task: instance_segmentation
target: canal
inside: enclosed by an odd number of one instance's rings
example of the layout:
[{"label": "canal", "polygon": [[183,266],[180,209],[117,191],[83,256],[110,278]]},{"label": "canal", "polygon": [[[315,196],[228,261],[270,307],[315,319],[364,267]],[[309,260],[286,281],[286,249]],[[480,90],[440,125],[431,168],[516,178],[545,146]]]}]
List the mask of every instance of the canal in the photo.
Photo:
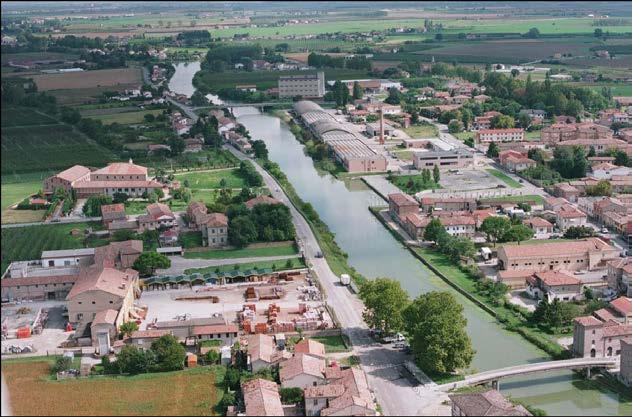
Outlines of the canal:
[{"label": "canal", "polygon": [[[349,254],[349,263],[368,278],[389,277],[398,280],[413,298],[423,292],[438,290],[452,292],[463,306],[468,322],[468,333],[477,352],[472,365],[473,370],[480,371],[550,359],[547,355],[514,333],[505,331],[494,319],[446,284],[409,253],[368,210],[368,205],[374,205],[378,201],[376,195],[359,180],[341,181],[330,175],[319,173],[314,167],[311,159],[304,154],[303,147],[292,134],[287,125],[278,118],[261,112],[254,108],[236,108],[234,112],[238,119],[250,132],[253,138],[264,140],[269,150],[269,159],[278,163],[303,200],[312,204],[323,220],[335,234],[339,246]],[[632,404],[620,403],[617,393],[600,391],[571,372],[559,372],[505,380],[501,381],[501,391],[513,398],[543,409],[551,415],[632,415]],[[187,88],[193,75],[187,68],[179,72],[178,67],[174,78],[182,76],[183,80],[171,80],[170,85],[181,85]],[[183,90],[173,90],[184,94]]]}]

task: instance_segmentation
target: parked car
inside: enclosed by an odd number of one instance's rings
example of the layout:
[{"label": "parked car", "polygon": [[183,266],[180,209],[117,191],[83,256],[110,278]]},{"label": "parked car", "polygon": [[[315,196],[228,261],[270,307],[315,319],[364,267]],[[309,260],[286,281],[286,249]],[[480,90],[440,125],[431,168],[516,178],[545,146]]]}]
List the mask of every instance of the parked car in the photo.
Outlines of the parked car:
[{"label": "parked car", "polygon": [[604,226],[601,230],[601,233],[608,234],[609,232],[609,230],[605,227]]}]

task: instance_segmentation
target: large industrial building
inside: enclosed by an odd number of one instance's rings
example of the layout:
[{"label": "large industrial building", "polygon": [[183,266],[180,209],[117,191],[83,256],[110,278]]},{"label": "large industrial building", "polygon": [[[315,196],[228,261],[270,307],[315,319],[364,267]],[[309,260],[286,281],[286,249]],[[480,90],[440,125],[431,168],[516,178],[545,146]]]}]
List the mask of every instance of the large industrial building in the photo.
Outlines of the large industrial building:
[{"label": "large industrial building", "polygon": [[279,77],[278,83],[279,97],[292,97],[319,98],[323,97],[325,93],[325,83],[324,72],[320,71],[315,74],[288,75]]}]

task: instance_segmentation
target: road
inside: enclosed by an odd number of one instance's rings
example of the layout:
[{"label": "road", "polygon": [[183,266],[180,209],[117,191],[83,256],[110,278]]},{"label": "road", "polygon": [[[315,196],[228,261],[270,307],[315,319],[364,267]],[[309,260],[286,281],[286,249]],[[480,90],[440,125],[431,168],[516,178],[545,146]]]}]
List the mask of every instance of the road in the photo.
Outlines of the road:
[{"label": "road", "polygon": [[258,257],[228,258],[214,259],[186,258],[179,256],[170,256],[171,264],[170,268],[164,269],[160,269],[156,271],[156,275],[176,275],[183,274],[186,269],[197,268],[203,268],[215,266],[260,262],[269,261],[285,261],[288,259],[293,259],[297,257],[297,255],[282,255],[278,256]]},{"label": "road", "polygon": [[327,304],[331,306],[344,332],[350,339],[353,345],[353,354],[359,357],[369,383],[385,415],[430,415],[447,411],[440,403],[447,399],[446,395],[431,388],[419,387],[408,371],[404,371],[403,364],[411,358],[387,345],[382,345],[374,341],[362,317],[363,303],[345,287],[339,284],[339,279],[330,268],[325,258],[317,258],[316,254],[322,250],[308,223],[293,205],[276,180],[255,161],[231,147],[225,147],[241,160],[250,159],[263,178],[273,197],[287,205],[290,209],[300,246],[302,246],[307,263],[318,278],[326,295]]}]

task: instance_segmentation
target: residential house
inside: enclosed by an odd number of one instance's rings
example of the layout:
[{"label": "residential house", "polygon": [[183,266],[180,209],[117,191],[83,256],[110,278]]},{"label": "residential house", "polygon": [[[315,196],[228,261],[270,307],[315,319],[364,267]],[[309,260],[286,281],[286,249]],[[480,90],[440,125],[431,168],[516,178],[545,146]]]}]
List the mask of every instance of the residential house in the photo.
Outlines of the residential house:
[{"label": "residential house", "polygon": [[541,132],[541,142],[552,145],[573,140],[579,140],[602,141],[612,139],[612,130],[607,127],[592,123],[574,123],[574,119],[571,123],[560,122],[560,116],[558,116],[555,123],[542,129]]},{"label": "residential house", "polygon": [[573,354],[577,357],[609,357],[621,354],[621,341],[632,337],[632,324],[624,324],[614,320],[603,321],[593,316],[582,316],[574,319],[573,336]]},{"label": "residential house", "polygon": [[624,258],[619,258],[608,262],[608,270],[607,277],[608,287],[619,293],[625,294],[629,297],[632,296],[632,257],[626,257]]},{"label": "residential house", "polygon": [[419,205],[417,201],[411,196],[407,194],[399,193],[388,194],[389,204],[389,213],[394,220],[401,224],[406,215],[410,214],[419,213]]},{"label": "residential house", "polygon": [[308,354],[298,353],[291,358],[280,363],[279,374],[280,381],[283,388],[288,388],[292,387],[301,388],[305,388],[316,385],[319,385],[325,382],[325,378],[324,374],[325,368],[325,360]]},{"label": "residential house", "polygon": [[175,217],[168,205],[161,203],[151,203],[146,208],[146,214],[138,216],[139,230],[140,231],[161,229],[173,227],[177,225],[176,217]]},{"label": "residential house", "polygon": [[261,369],[266,368],[279,363],[283,358],[283,351],[278,350],[273,337],[265,334],[258,334],[247,336],[247,345],[248,363],[251,371],[256,372]]},{"label": "residential house", "polygon": [[610,138],[608,139],[597,140],[591,139],[577,139],[564,141],[556,144],[556,146],[573,147],[578,146],[583,148],[586,153],[589,153],[592,147],[599,154],[608,152],[612,150],[626,150],[629,146],[627,142],[617,139]]},{"label": "residential house", "polygon": [[127,216],[125,212],[125,206],[121,203],[116,204],[102,205],[101,208],[102,218],[103,224],[107,227],[108,224],[114,221],[126,220]]},{"label": "residential house", "polygon": [[586,214],[569,204],[565,204],[560,207],[555,211],[556,217],[556,224],[558,228],[562,231],[566,231],[569,227],[580,226],[585,226],[586,224],[587,218]]},{"label": "residential house", "polygon": [[257,378],[241,383],[241,388],[243,395],[245,411],[245,415],[250,416],[283,416],[284,412],[277,384],[275,382],[266,380],[261,378]]},{"label": "residential house", "polygon": [[544,271],[538,272],[527,278],[527,285],[526,289],[528,294],[532,297],[539,300],[544,299],[549,303],[556,299],[560,301],[571,301],[583,299],[583,292],[582,294],[583,285],[581,281],[573,276],[559,271]]},{"label": "residential house", "polygon": [[300,353],[313,356],[319,358],[325,359],[325,348],[324,344],[312,339],[307,338],[302,340],[294,345],[294,350],[295,354]]},{"label": "residential house", "polygon": [[575,271],[605,268],[607,261],[619,258],[619,250],[598,238],[587,238],[579,240],[564,242],[554,242],[529,245],[503,245],[498,250],[498,264],[499,270],[528,270],[535,271],[560,270]]},{"label": "residential house", "polygon": [[341,369],[337,365],[326,368],[325,373],[327,384],[308,387],[304,388],[305,408],[305,415],[310,416],[372,416],[377,415],[375,404],[367,383],[366,376],[362,370],[358,368]]},{"label": "residential house", "polygon": [[628,338],[626,339],[622,339],[620,343],[620,371],[618,377],[621,382],[627,387],[632,387],[632,338]]},{"label": "residential house", "polygon": [[179,231],[175,228],[171,228],[159,234],[159,243],[161,247],[168,247],[177,246],[179,237]]},{"label": "residential house", "polygon": [[472,130],[476,131],[485,130],[491,129],[491,121],[494,117],[502,115],[502,113],[495,111],[489,111],[480,116],[475,117],[472,126]]},{"label": "residential house", "polygon": [[600,163],[592,166],[592,177],[596,178],[600,180],[610,180],[614,176],[627,176],[632,174],[632,168],[627,167],[623,166],[619,166],[609,163]]},{"label": "residential house", "polygon": [[141,350],[149,350],[153,342],[163,336],[169,335],[173,335],[172,331],[167,329],[161,330],[153,329],[148,330],[138,330],[133,332],[130,336],[131,341],[130,344],[136,347]]},{"label": "residential house", "polygon": [[460,237],[473,237],[475,232],[476,221],[473,215],[469,214],[468,215],[456,214],[449,212],[444,213],[436,212],[435,214],[449,235]]},{"label": "residential house", "polygon": [[202,137],[196,136],[197,137],[184,139],[185,144],[185,148],[183,152],[197,153],[203,150],[204,140]]},{"label": "residential house", "polygon": [[56,188],[61,188],[68,192],[72,191],[77,183],[82,182],[86,182],[90,180],[90,174],[91,172],[89,168],[80,165],[76,165],[53,176],[46,178],[43,183],[43,191],[46,197],[51,197]]},{"label": "residential house", "polygon": [[553,224],[543,218],[539,217],[530,217],[523,220],[523,224],[533,230],[535,239],[548,239],[553,231]]},{"label": "residential house", "polygon": [[565,199],[570,202],[577,202],[577,200],[582,193],[580,190],[568,183],[558,183],[554,185],[553,193],[554,195]]},{"label": "residential house", "polygon": [[472,211],[477,208],[476,200],[472,198],[448,197],[421,197],[421,208],[422,212],[429,213],[436,211]]},{"label": "residential house", "polygon": [[531,119],[531,123],[537,125],[542,124],[546,116],[546,111],[537,109],[524,109],[519,112],[519,114],[526,114]]},{"label": "residential house", "polygon": [[[537,162],[525,156],[512,154],[504,158],[504,160],[501,164],[510,171],[515,172],[520,172],[537,165]],[[507,152],[515,152],[513,151],[504,151]]]},{"label": "residential house", "polygon": [[187,216],[189,227],[194,230],[198,230],[202,232],[203,240],[206,246],[215,247],[224,246],[228,244],[228,219],[224,213],[209,213],[205,204],[201,202],[191,202],[187,208]]},{"label": "residential house", "polygon": [[238,326],[231,324],[213,324],[211,325],[204,325],[194,326],[191,331],[191,336],[195,337],[198,341],[213,340],[219,340],[223,346],[232,346],[237,339],[239,330]]},{"label": "residential house", "polygon": [[521,405],[514,405],[509,401],[497,390],[491,389],[484,392],[480,392],[448,395],[451,401],[451,416],[531,416],[532,414]]}]

